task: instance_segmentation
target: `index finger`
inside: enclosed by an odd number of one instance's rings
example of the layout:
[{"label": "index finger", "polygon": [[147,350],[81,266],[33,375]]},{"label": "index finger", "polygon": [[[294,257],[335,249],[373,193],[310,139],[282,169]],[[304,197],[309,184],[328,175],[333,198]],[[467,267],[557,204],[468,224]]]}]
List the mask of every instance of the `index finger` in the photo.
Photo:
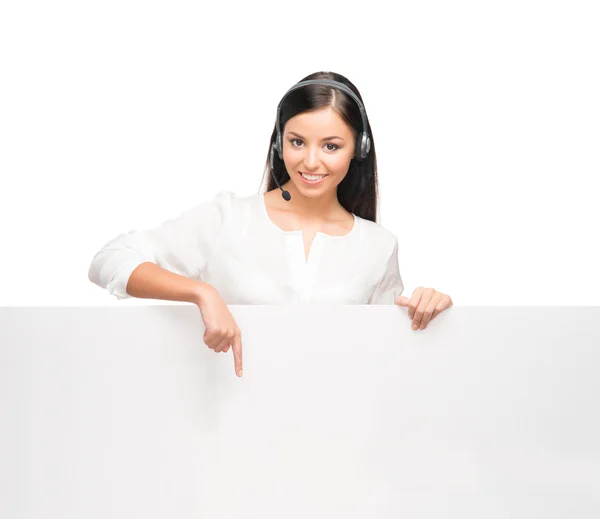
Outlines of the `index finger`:
[{"label": "index finger", "polygon": [[420,303],[421,299],[422,292],[420,288],[417,288],[413,293],[408,303],[408,316],[410,320],[413,320],[416,310]]},{"label": "index finger", "polygon": [[234,359],[234,364],[236,375],[241,378],[243,373],[242,366],[242,351],[241,334],[238,330],[235,335],[232,342],[232,347]]}]

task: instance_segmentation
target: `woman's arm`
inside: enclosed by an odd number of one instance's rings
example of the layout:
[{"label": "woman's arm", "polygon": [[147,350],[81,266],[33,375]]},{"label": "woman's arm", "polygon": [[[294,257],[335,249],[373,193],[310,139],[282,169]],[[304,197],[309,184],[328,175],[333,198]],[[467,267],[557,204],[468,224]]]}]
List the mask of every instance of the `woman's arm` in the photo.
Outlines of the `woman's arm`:
[{"label": "woman's arm", "polygon": [[186,302],[198,304],[202,301],[207,290],[214,287],[201,281],[188,278],[164,269],[153,263],[149,262],[144,262],[134,269],[129,278],[126,287],[126,291],[129,296],[140,298]]},{"label": "woman's arm", "polygon": [[382,276],[377,284],[370,300],[368,304],[383,305],[394,305],[397,297],[401,295],[404,290],[404,285],[399,271],[398,250],[398,241],[395,237],[392,243],[391,252],[386,261]]},{"label": "woman's arm", "polygon": [[105,244],[92,260],[88,273],[88,279],[119,299],[133,297],[152,298],[184,301],[193,297],[196,289],[204,285],[201,281],[201,275],[212,256],[221,236],[230,211],[233,193],[225,191],[218,194],[214,199],[187,210],[176,218],[169,219],[160,225],[150,229],[120,235]]}]

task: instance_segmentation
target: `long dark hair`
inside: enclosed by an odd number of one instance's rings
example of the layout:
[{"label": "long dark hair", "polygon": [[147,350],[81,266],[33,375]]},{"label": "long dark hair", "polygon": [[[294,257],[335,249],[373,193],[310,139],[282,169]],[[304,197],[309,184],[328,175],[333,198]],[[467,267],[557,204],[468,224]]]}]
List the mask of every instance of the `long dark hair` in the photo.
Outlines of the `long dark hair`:
[{"label": "long dark hair", "polygon": [[[367,118],[367,130],[371,140],[371,148],[366,158],[359,162],[352,158],[346,176],[338,186],[337,193],[340,204],[348,211],[362,218],[377,222],[378,197],[377,163],[373,135]],[[332,107],[352,129],[355,136],[363,130],[360,112],[354,100],[341,90],[322,85],[307,85],[290,93],[281,106],[281,127],[282,133],[287,121],[300,113],[317,110],[324,107]],[[328,79],[340,82],[347,86],[363,101],[358,89],[344,76],[331,72],[316,72],[305,77],[301,81],[313,79]],[[271,135],[263,179],[268,178],[266,193],[278,188],[271,174],[269,160],[271,148],[276,139],[277,131],[275,126]],[[281,186],[290,179],[283,160],[275,152],[273,164],[273,171]]]}]

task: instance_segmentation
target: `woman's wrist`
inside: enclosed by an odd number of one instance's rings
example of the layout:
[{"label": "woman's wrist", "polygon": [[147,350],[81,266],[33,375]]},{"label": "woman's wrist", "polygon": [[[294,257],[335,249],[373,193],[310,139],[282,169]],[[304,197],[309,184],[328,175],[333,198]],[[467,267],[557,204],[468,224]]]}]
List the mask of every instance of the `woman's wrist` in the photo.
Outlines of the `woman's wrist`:
[{"label": "woman's wrist", "polygon": [[191,294],[192,298],[192,302],[197,305],[201,304],[205,299],[208,293],[215,289],[210,284],[199,281],[195,285]]}]

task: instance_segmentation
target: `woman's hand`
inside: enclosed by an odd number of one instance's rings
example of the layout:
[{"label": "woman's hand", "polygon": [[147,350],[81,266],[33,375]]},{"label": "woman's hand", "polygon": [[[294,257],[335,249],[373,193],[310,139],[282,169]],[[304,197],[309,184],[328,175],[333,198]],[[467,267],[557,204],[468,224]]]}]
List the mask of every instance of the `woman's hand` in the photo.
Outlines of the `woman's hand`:
[{"label": "woman's hand", "polygon": [[443,311],[451,307],[453,303],[449,295],[436,291],[432,288],[417,287],[410,298],[403,296],[396,297],[396,303],[400,306],[408,306],[408,316],[413,321],[412,330],[424,329],[430,321]]},{"label": "woman's hand", "polygon": [[206,330],[203,338],[205,343],[208,347],[216,352],[228,352],[231,346],[233,348],[234,364],[236,375],[242,377],[242,353],[241,332],[227,306],[216,289],[212,285],[204,284],[196,302],[199,308]]}]

